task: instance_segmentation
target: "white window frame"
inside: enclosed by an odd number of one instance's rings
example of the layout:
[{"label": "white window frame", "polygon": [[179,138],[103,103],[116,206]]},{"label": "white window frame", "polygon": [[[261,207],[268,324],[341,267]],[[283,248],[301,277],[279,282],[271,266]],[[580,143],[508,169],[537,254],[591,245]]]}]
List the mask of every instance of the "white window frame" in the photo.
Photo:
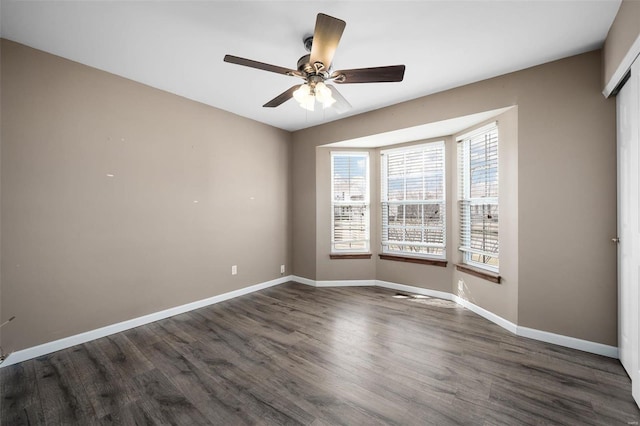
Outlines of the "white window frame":
[{"label": "white window frame", "polygon": [[[381,196],[381,238],[382,252],[386,254],[437,260],[446,260],[446,246],[447,242],[446,237],[447,230],[446,213],[446,147],[444,139],[439,141],[433,141],[404,147],[381,150],[380,176]],[[388,155],[393,154],[423,151],[427,147],[431,148],[438,147],[442,149],[442,199],[406,200],[406,192],[403,201],[397,201],[389,200],[387,191],[388,187],[387,182],[388,178]],[[440,209],[442,221],[442,226],[428,226],[424,224],[419,228],[423,231],[434,230],[438,230],[442,232],[442,244],[436,243],[401,241],[391,241],[385,238],[385,228],[389,228],[388,218],[385,217],[385,208],[387,204],[408,205],[440,205]],[[438,248],[442,249],[441,254],[429,253],[421,253],[409,250],[410,247],[415,247]],[[392,250],[388,246],[400,246],[404,248],[400,250]],[[405,183],[405,193],[406,191],[406,181]]]},{"label": "white window frame", "polygon": [[[486,196],[472,198],[470,192],[471,187],[470,178],[471,174],[470,167],[470,146],[471,140],[486,136],[496,132],[496,164],[499,183],[499,131],[497,121],[488,124],[456,138],[458,154],[458,180],[459,228],[460,242],[459,249],[462,253],[462,263],[494,273],[499,273],[499,230],[498,235],[496,251],[492,252],[471,248],[471,206],[495,206],[498,211],[497,225],[499,229],[499,196],[493,197]],[[473,255],[478,255],[484,258],[494,258],[498,264],[497,266],[473,260]]]},{"label": "white window frame", "polygon": [[[370,193],[371,189],[370,182],[370,157],[369,152],[363,151],[331,151],[331,222],[331,253],[335,254],[358,253],[370,253]],[[366,160],[366,177],[365,175],[366,188],[363,201],[337,201],[335,196],[334,161],[334,157],[364,157]],[[344,249],[336,248],[335,231],[335,206],[347,207],[352,206],[365,207],[364,228],[365,240],[340,241],[339,243],[366,243],[362,249],[354,248]]]}]

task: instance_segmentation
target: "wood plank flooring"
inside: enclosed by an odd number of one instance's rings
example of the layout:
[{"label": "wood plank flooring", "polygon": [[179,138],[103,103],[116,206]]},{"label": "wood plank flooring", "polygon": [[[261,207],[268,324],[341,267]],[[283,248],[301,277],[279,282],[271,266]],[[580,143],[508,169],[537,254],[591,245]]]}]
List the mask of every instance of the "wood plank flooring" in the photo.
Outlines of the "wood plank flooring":
[{"label": "wood plank flooring", "polygon": [[632,398],[630,382],[619,361],[518,337],[453,303],[434,299],[393,299],[395,292],[375,287],[319,288],[287,283],[1,369],[1,425],[132,425],[165,424],[188,425],[297,424],[314,425],[508,425],[531,424],[592,425],[638,424],[640,413]]}]

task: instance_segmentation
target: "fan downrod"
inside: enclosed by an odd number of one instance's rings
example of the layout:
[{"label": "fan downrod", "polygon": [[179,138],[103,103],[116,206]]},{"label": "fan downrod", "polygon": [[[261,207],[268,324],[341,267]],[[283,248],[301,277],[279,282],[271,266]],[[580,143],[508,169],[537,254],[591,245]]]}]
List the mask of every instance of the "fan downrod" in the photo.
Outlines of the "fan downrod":
[{"label": "fan downrod", "polygon": [[306,50],[306,51],[311,52],[312,48],[313,39],[313,35],[306,35],[303,39],[304,46]]}]

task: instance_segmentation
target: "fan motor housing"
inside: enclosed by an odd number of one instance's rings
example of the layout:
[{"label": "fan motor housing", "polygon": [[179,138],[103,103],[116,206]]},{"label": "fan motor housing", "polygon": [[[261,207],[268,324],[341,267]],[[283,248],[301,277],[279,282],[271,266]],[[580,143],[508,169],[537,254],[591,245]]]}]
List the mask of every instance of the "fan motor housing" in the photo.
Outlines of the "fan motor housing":
[{"label": "fan motor housing", "polygon": [[321,80],[327,80],[330,76],[330,70],[326,69],[323,64],[319,62],[312,64],[310,58],[309,54],[300,58],[297,63],[297,68],[305,77],[309,77],[316,76],[321,78]]},{"label": "fan motor housing", "polygon": [[310,55],[308,54],[304,56],[303,56],[298,60],[297,65],[297,69],[302,72],[308,74],[314,73],[314,69],[310,62]]}]

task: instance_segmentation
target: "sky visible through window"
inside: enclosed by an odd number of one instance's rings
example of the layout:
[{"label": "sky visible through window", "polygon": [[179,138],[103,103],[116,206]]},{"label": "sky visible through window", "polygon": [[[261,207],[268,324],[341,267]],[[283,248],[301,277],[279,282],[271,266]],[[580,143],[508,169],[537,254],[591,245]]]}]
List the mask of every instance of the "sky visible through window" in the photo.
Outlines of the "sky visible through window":
[{"label": "sky visible through window", "polygon": [[333,175],[332,196],[333,204],[332,251],[369,251],[369,236],[368,173],[368,153],[332,153],[332,171]]},{"label": "sky visible through window", "polygon": [[367,190],[366,179],[367,170],[366,159],[361,156],[347,155],[337,155],[333,157],[334,165],[334,193],[335,201],[361,201],[365,199]]}]

